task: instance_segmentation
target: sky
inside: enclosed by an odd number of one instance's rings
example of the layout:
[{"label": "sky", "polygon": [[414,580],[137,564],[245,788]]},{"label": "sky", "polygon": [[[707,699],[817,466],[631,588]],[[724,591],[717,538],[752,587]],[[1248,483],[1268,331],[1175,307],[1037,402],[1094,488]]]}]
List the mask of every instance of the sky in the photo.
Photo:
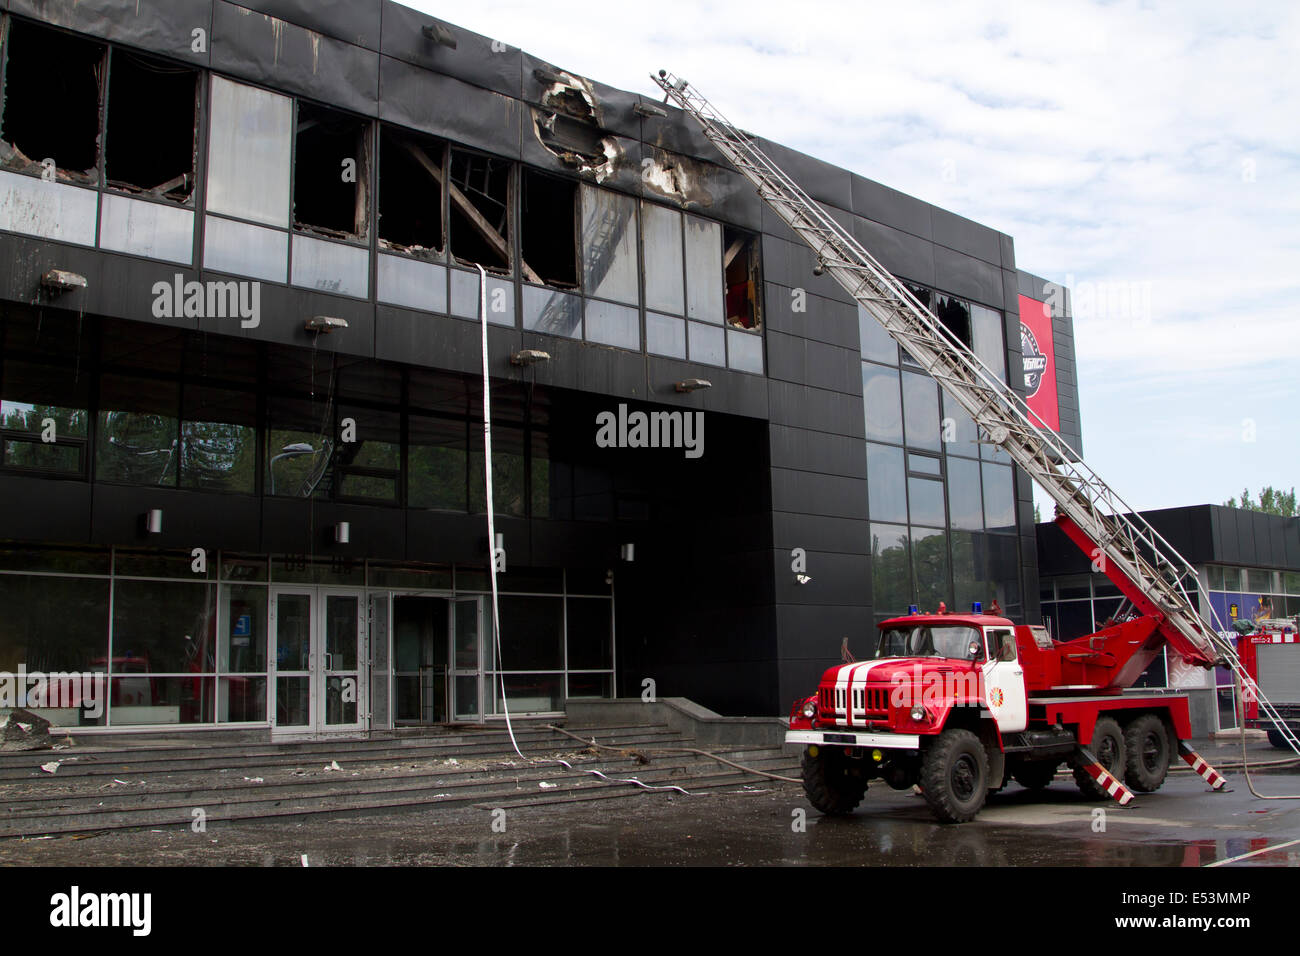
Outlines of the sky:
[{"label": "sky", "polygon": [[[1133,507],[1143,509],[1224,502],[1247,488],[1300,486],[1300,69],[1300,3],[995,2],[713,2],[556,8],[531,2],[406,0],[407,5],[524,50],[563,69],[633,92],[659,94],[647,74],[662,67],[684,77],[739,126],[1012,235],[1019,267],[1073,289],[1085,461]],[[1044,519],[1051,505],[1040,491]]]}]

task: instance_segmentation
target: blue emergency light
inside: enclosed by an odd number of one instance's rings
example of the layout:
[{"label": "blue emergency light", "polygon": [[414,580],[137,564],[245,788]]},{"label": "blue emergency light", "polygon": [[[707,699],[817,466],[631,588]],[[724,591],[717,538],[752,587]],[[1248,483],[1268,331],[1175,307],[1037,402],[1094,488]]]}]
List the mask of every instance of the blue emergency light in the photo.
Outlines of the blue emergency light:
[{"label": "blue emergency light", "polygon": [[972,613],[977,614],[982,614],[982,603],[978,601],[972,602]]},{"label": "blue emergency light", "polygon": [[919,613],[917,605],[909,605],[908,612],[909,615],[916,615]]}]

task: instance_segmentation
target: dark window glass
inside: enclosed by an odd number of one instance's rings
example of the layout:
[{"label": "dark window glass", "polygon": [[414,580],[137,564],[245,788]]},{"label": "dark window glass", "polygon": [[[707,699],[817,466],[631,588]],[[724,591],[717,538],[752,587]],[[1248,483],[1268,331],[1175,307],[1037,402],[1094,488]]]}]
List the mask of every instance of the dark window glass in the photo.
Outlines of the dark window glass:
[{"label": "dark window glass", "polygon": [[20,663],[30,671],[105,671],[107,662],[108,640],[109,586],[107,580],[0,574],[0,607],[22,611],[0,615],[0,672],[16,673]]},{"label": "dark window glass", "polygon": [[900,395],[899,374],[896,370],[865,362],[862,365],[862,384],[867,439],[901,443],[903,439],[902,404]]},{"label": "dark window glass", "polygon": [[863,358],[896,366],[898,365],[898,346],[887,330],[859,304],[858,309],[861,354]]},{"label": "dark window glass", "polygon": [[902,385],[906,435],[906,441],[909,446],[939,451],[942,436],[940,422],[938,390],[934,380],[925,375],[905,371],[902,375]]},{"label": "dark window glass", "polygon": [[409,507],[456,511],[465,511],[467,507],[467,473],[466,424],[464,420],[434,418],[412,415],[409,420],[409,442],[407,472],[408,500]]},{"label": "dark window glass", "polygon": [[564,642],[563,637],[564,598],[558,597],[503,596],[499,598],[501,646],[500,670],[512,671],[558,669],[563,667]]},{"label": "dark window glass", "polygon": [[187,385],[184,390],[184,418],[181,428],[181,486],[194,489],[252,494],[255,489],[257,438],[256,431],[256,398],[254,394],[206,387]]},{"label": "dark window glass", "polygon": [[211,585],[174,582],[123,580],[114,581],[113,612],[113,673],[210,673],[215,671],[215,643],[214,589]]},{"label": "dark window glass", "polygon": [[6,358],[3,367],[3,397],[0,401],[0,432],[3,436],[3,456],[0,460],[6,468],[43,471],[61,474],[84,474],[88,417],[87,407],[88,377],[72,367],[24,361],[18,358]]},{"label": "dark window glass", "polygon": [[983,530],[983,515],[980,467],[979,462],[956,458],[950,458],[947,463],[948,477],[948,493],[951,527],[955,529],[975,531]]},{"label": "dark window glass", "polygon": [[397,412],[342,405],[339,410],[338,443],[335,453],[334,476],[336,497],[397,504],[398,500],[398,481],[400,458],[400,418]]},{"label": "dark window glass", "polygon": [[[494,509],[496,513],[521,517],[526,515],[526,479],[522,429],[497,425],[494,421],[492,437],[493,465],[493,489]],[[469,451],[470,511],[477,513],[486,512],[486,483],[483,468],[483,453],[481,442]],[[481,432],[481,422],[478,427]]]},{"label": "dark window glass", "polygon": [[1015,500],[1012,468],[985,462],[982,466],[983,473],[984,495],[986,527],[990,530],[1012,532],[1016,529],[1015,508]]},{"label": "dark window glass", "polygon": [[913,528],[911,532],[912,561],[915,580],[915,600],[921,610],[936,610],[940,601],[950,601],[948,562],[948,541],[946,532],[935,530]]},{"label": "dark window glass", "polygon": [[869,513],[872,520],[896,521],[905,522],[907,518],[906,479],[904,468],[904,451],[900,448],[867,443],[867,462]]},{"label": "dark window glass", "polygon": [[942,421],[944,446],[945,450],[948,454],[975,458],[979,458],[978,430],[973,420],[962,406],[944,392],[943,396],[943,412],[945,417]]},{"label": "dark window glass", "polygon": [[584,670],[608,669],[613,666],[612,647],[612,606],[609,600],[600,598],[571,598],[567,599],[568,668]]},{"label": "dark window glass", "polygon": [[960,341],[969,347],[972,343],[970,309],[969,305],[965,302],[950,296],[937,295],[935,299],[934,309],[941,323]]},{"label": "dark window glass", "polygon": [[905,613],[910,602],[911,582],[908,529],[904,526],[871,523],[871,536],[872,576],[874,604],[876,614],[896,615]]},{"label": "dark window glass", "polygon": [[337,442],[333,407],[323,401],[272,397],[268,403],[269,425],[267,430],[265,494],[293,497],[325,496],[330,488],[330,466]]},{"label": "dark window glass", "polygon": [[105,374],[101,380],[100,407],[96,445],[96,475],[99,480],[144,485],[176,486],[179,472],[179,385],[174,382]]},{"label": "dark window glass", "polygon": [[926,478],[910,477],[908,483],[910,519],[912,523],[940,527],[945,525],[943,483],[938,481]]},{"label": "dark window glass", "polygon": [[937,477],[941,476],[941,459],[925,455],[909,453],[907,457],[908,472],[928,475]]}]

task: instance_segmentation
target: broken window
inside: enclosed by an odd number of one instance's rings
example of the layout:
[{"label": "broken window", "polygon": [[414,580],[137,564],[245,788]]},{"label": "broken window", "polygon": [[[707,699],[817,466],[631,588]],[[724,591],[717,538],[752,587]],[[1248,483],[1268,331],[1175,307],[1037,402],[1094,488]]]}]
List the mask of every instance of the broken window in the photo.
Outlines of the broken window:
[{"label": "broken window", "polygon": [[195,182],[196,114],[197,72],[115,47],[111,58],[105,156],[105,178],[110,187],[185,203],[191,198]]},{"label": "broken window", "polygon": [[639,277],[637,257],[636,202],[634,198],[611,191],[584,185],[582,203],[582,240],[584,271],[583,275],[584,287],[590,295],[634,305],[639,303]]},{"label": "broken window", "polygon": [[953,297],[940,295],[936,297],[934,310],[943,325],[960,341],[968,347],[972,345],[970,310],[969,304]]},{"label": "broken window", "polygon": [[[450,162],[450,244],[452,253],[458,260],[470,264],[477,263],[492,271],[508,273],[510,269],[510,227],[511,165],[508,161],[459,150],[452,150]],[[540,283],[540,277],[525,270],[525,277]]]},{"label": "broken window", "polygon": [[443,204],[443,184],[445,179],[446,145],[440,141],[383,125],[380,131],[378,234],[380,246],[419,255],[440,255],[444,247]]},{"label": "broken window", "polygon": [[339,238],[365,239],[367,233],[369,166],[369,122],[344,113],[300,101],[298,107],[293,195],[295,227]]},{"label": "broken window", "polygon": [[11,18],[5,75],[4,115],[0,130],[0,164],[20,172],[41,173],[51,161],[59,179],[92,184],[97,182],[101,93],[105,56],[105,45]]},{"label": "broken window", "polygon": [[734,327],[753,330],[761,329],[762,323],[760,301],[761,279],[759,267],[759,240],[757,236],[724,226],[723,234],[726,307],[727,322]]},{"label": "broken window", "polygon": [[525,273],[532,272],[545,284],[570,289],[578,287],[576,202],[577,196],[577,183],[536,173],[529,169],[523,169],[521,184],[521,254]]},{"label": "broken window", "polygon": [[290,194],[290,156],[292,141],[292,100],[288,97],[214,76],[211,87],[206,199],[208,211],[284,228],[288,225]]}]

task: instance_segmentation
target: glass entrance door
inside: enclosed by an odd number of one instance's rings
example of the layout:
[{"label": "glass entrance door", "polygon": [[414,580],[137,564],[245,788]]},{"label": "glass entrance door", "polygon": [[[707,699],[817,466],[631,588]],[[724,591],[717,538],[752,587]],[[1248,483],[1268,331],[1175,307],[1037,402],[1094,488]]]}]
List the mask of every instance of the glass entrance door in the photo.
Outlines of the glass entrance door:
[{"label": "glass entrance door", "polygon": [[482,715],[482,676],[483,672],[482,647],[482,597],[457,598],[453,603],[453,667],[454,715],[456,720],[480,720]]},{"label": "glass entrance door", "polygon": [[305,734],[363,730],[365,725],[365,635],[364,602],[360,592],[308,587],[272,589],[270,614],[274,671],[274,729],[279,732]]}]

